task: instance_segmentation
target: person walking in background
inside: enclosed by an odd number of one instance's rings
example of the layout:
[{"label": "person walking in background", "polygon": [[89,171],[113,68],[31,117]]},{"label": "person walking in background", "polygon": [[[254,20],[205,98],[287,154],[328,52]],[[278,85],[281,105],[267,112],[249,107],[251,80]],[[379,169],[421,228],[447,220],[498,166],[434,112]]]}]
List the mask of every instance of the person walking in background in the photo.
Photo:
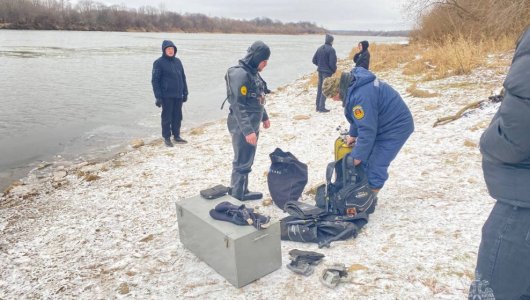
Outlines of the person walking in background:
[{"label": "person walking in background", "polygon": [[414,124],[411,112],[397,91],[386,83],[381,81],[371,72],[363,68],[353,68],[352,72],[343,72],[340,77],[330,77],[325,80],[323,86],[323,93],[334,100],[342,100],[346,118],[350,124],[349,134],[346,139],[347,145],[356,145],[349,155],[353,157],[355,166],[361,164],[367,176],[370,188],[377,194],[388,178],[388,167],[414,130]]},{"label": "person walking in background", "polygon": [[358,52],[354,55],[353,60],[355,64],[355,67],[362,67],[366,69],[367,70],[369,70],[370,58],[370,54],[368,50],[369,44],[369,42],[365,40],[366,41],[362,41],[358,44],[358,48],[359,52]]},{"label": "person walking in background", "polygon": [[180,136],[181,123],[183,118],[182,109],[183,103],[187,101],[188,95],[188,91],[184,69],[180,59],[175,56],[177,52],[177,48],[172,41],[164,40],[162,44],[162,56],[153,63],[152,76],[152,86],[156,101],[155,104],[158,107],[162,107],[161,118],[162,134],[166,147],[173,147],[170,135],[174,135],[174,141],[179,144],[184,144],[188,142]]},{"label": "person walking in background", "polygon": [[246,56],[240,60],[238,65],[228,69],[225,78],[227,89],[227,99],[230,105],[227,121],[228,130],[231,136],[234,155],[232,167],[230,195],[240,200],[257,200],[264,196],[259,192],[249,192],[248,187],[248,178],[254,159],[259,136],[260,122],[266,130],[270,125],[269,117],[264,107],[265,101],[265,94],[269,92],[266,83],[259,74],[267,65],[271,52],[269,47],[261,41],[255,41],[248,49]]},{"label": "person walking in background", "polygon": [[[482,156],[482,166],[484,177],[489,193],[496,201],[482,229],[482,237],[478,253],[475,281],[471,285],[468,299],[530,299],[530,133],[530,28],[526,28],[517,45],[510,69],[503,85],[505,92],[503,101],[488,127],[481,136],[480,149]],[[487,298],[491,293],[494,297]]]},{"label": "person walking in background", "polygon": [[332,45],[334,39],[332,35],[326,34],[325,39],[325,44],[319,47],[315,53],[312,60],[313,64],[317,66],[318,76],[318,83],[316,101],[316,112],[329,112],[329,110],[325,108],[325,104],[326,98],[322,93],[322,84],[325,79],[331,76],[336,72],[337,68],[337,61],[336,52]]}]

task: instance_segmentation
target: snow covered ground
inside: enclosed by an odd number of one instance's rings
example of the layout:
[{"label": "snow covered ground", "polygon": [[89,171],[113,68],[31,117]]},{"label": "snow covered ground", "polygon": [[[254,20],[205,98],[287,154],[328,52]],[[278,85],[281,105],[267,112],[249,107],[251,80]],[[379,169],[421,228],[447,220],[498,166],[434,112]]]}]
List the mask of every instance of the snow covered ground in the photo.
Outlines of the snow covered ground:
[{"label": "snow covered ground", "polygon": [[[469,75],[418,83],[418,87],[441,94],[433,98],[413,98],[404,91],[415,80],[396,70],[376,74],[400,91],[415,117],[416,130],[390,168],[390,178],[379,196],[379,204],[369,223],[356,239],[333,243],[330,249],[320,249],[314,244],[282,242],[282,268],[238,290],[180,244],[174,202],[197,195],[200,189],[229,182],[232,153],[229,134],[223,119],[182,134],[191,143],[168,149],[159,141],[122,153],[109,161],[54,168],[52,176],[40,179],[34,171],[0,197],[0,299],[41,298],[142,298],[207,299],[464,299],[473,275],[481,228],[494,201],[488,195],[482,176],[478,139],[499,105],[490,103],[469,112],[463,118],[442,126],[432,127],[437,118],[454,114],[467,103],[485,99],[500,88],[509,64],[509,56],[493,57],[506,65],[495,69],[482,68]],[[309,181],[301,201],[314,204],[314,196],[310,190],[324,181],[326,164],[333,159],[333,141],[337,137],[336,126],[347,124],[340,103],[327,100],[328,114],[315,113],[315,88],[308,85],[310,76],[306,76],[278,90],[268,97],[267,109],[271,119],[271,128],[261,132],[255,163],[250,178],[250,189],[264,192],[269,199],[266,176],[270,163],[268,154],[278,147],[291,152],[309,167]],[[310,277],[297,276],[286,268],[289,250],[294,248],[317,251],[327,256]],[[333,263],[342,263],[352,267],[348,281],[332,291],[322,285],[318,278],[324,268]],[[285,215],[276,206],[263,206],[260,200],[248,204],[277,221]]]}]

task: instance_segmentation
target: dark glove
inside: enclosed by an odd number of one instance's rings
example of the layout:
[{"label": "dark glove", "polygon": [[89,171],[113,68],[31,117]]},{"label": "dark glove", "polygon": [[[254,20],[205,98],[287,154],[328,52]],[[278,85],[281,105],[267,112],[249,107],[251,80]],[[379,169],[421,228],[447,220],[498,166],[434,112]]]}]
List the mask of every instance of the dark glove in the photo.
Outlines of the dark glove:
[{"label": "dark glove", "polygon": [[187,95],[184,95],[182,101],[182,102],[186,102],[187,100]]},{"label": "dark glove", "polygon": [[160,98],[156,98],[155,104],[157,107],[161,107],[162,104],[162,100]]}]

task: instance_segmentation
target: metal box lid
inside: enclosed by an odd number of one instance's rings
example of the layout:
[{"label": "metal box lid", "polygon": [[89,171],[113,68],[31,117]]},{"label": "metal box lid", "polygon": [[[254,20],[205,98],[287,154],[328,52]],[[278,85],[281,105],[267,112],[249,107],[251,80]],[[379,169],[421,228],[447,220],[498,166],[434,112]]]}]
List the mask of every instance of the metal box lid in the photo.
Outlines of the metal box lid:
[{"label": "metal box lid", "polygon": [[[224,195],[226,196],[211,200],[203,198],[199,196],[185,199],[177,203],[177,211],[181,214],[183,212],[179,209],[183,209],[192,213],[210,225],[222,232],[228,237],[235,240],[248,235],[257,231],[253,226],[237,226],[232,223],[213,219],[208,212],[221,202],[227,201],[235,205],[245,205],[249,207],[249,203],[245,203],[229,195]],[[178,208],[178,206],[182,207]]]}]

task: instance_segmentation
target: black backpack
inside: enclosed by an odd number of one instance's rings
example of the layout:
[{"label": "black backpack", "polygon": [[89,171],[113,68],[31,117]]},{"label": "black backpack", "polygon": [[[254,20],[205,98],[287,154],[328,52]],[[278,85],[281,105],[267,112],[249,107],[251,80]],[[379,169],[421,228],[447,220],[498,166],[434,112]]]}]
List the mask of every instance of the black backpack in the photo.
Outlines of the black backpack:
[{"label": "black backpack", "polygon": [[[355,217],[360,212],[372,213],[375,205],[376,196],[369,186],[367,177],[364,173],[362,166],[355,166],[352,156],[347,155],[337,161],[329,163],[326,172],[326,183],[317,188],[316,197],[316,206],[319,207],[332,214],[342,216],[346,219]],[[335,172],[335,181],[331,182],[332,177]]]},{"label": "black backpack", "polygon": [[271,165],[267,177],[268,186],[271,197],[274,203],[283,210],[286,202],[291,201],[295,201],[299,199],[308,181],[308,172],[307,165],[301,162],[290,152],[285,152],[279,148],[276,148],[273,152],[269,154],[271,161]]}]

